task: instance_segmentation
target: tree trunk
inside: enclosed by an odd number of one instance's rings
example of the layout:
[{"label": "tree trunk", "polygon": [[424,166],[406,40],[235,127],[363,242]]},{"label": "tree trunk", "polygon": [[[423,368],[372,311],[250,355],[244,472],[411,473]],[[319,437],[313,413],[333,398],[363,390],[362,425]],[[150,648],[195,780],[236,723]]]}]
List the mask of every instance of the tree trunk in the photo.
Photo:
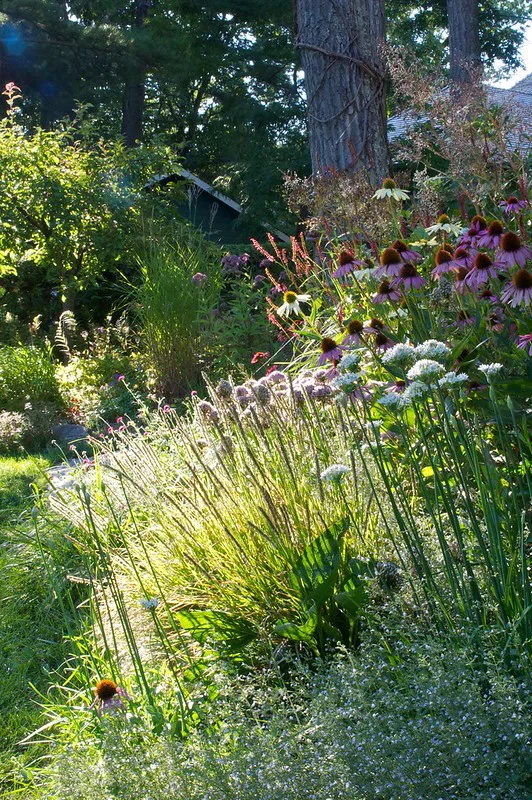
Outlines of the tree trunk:
[{"label": "tree trunk", "polygon": [[[145,87],[146,71],[144,67],[137,64],[132,69],[131,79],[126,83],[124,91],[122,125],[122,131],[127,147],[135,147],[142,141],[143,127],[143,116],[145,100]],[[151,4],[150,0],[135,0],[135,16],[134,27],[138,30],[143,27]]]},{"label": "tree trunk", "polygon": [[296,47],[301,50],[307,98],[309,133],[313,173],[322,174],[332,171],[346,171],[366,170],[373,183],[380,183],[388,172],[388,158],[384,68],[378,46],[384,41],[385,25],[384,0],[295,0],[296,18]]},{"label": "tree trunk", "polygon": [[449,36],[450,66],[450,74],[452,82],[458,85],[464,85],[471,84],[478,75],[481,65],[479,31],[479,21],[478,0],[447,0]]}]

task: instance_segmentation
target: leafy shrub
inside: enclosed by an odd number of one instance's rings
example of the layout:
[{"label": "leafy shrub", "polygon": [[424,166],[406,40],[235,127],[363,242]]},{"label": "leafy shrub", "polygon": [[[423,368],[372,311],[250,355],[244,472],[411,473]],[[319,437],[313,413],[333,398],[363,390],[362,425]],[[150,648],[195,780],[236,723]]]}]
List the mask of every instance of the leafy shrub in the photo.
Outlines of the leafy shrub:
[{"label": "leafy shrub", "polygon": [[0,408],[9,411],[23,411],[27,405],[46,402],[61,407],[61,400],[58,386],[55,376],[53,363],[47,355],[35,347],[0,346]]},{"label": "leafy shrub", "polygon": [[530,775],[529,735],[526,686],[492,668],[488,669],[490,692],[486,697],[473,664],[473,654],[447,641],[414,640],[407,634],[404,644],[393,645],[394,667],[378,649],[366,648],[360,657],[342,655],[313,672],[295,669],[291,686],[260,684],[257,676],[236,683],[221,675],[217,679],[218,702],[198,731],[183,743],[153,734],[140,713],[127,720],[106,718],[98,733],[85,734],[84,743],[70,746],[67,727],[63,752],[55,756],[48,780],[49,796],[62,800],[110,796],[115,793],[125,800],[147,795],[156,800],[176,795],[195,800],[336,800],[421,800],[444,797],[454,800],[520,800],[527,795],[526,785]]}]

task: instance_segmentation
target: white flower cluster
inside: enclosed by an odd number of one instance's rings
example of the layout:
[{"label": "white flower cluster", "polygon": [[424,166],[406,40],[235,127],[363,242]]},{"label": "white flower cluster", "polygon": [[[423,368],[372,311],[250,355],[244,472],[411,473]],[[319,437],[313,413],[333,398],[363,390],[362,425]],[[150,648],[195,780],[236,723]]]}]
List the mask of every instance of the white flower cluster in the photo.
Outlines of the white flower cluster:
[{"label": "white flower cluster", "polygon": [[447,372],[443,377],[439,379],[438,384],[441,388],[449,388],[447,389],[457,388],[465,383],[468,379],[467,374],[461,373]]},{"label": "white flower cluster", "polygon": [[351,469],[345,465],[341,464],[333,464],[324,470],[320,475],[321,480],[328,483],[335,484],[339,484],[342,479]]},{"label": "white flower cluster", "polygon": [[349,352],[343,356],[338,365],[338,371],[342,373],[347,373],[352,372],[358,368],[361,358],[359,354],[355,352]]},{"label": "white flower cluster", "polygon": [[387,351],[382,356],[382,363],[387,366],[397,366],[403,368],[407,368],[414,364],[416,357],[416,349],[410,345],[403,343],[398,343]]},{"label": "white flower cluster", "polygon": [[485,376],[489,383],[503,370],[503,365],[499,363],[492,363],[490,364],[479,364],[478,369],[483,372]]},{"label": "white flower cluster", "polygon": [[442,342],[434,339],[429,339],[415,347],[415,355],[417,359],[429,359],[439,361],[445,361],[451,352],[450,348]]},{"label": "white flower cluster", "polygon": [[158,607],[160,601],[158,597],[154,597],[150,598],[144,598],[140,600],[140,604],[144,609],[149,610],[153,610]]},{"label": "white flower cluster", "polygon": [[361,377],[361,373],[346,372],[337,376],[332,380],[331,385],[335,388],[339,389],[347,393],[351,393]]},{"label": "white flower cluster", "polygon": [[432,383],[440,377],[444,371],[444,367],[437,361],[430,359],[422,359],[407,371],[407,378],[411,381],[421,381],[425,383]]}]

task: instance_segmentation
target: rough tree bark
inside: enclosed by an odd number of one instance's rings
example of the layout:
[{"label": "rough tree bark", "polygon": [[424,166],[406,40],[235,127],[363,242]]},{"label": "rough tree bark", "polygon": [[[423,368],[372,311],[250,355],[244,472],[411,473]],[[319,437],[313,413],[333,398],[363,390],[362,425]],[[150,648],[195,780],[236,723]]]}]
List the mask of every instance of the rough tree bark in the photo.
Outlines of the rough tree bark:
[{"label": "rough tree bark", "polygon": [[310,145],[314,175],[332,170],[352,171],[366,169],[373,183],[379,183],[388,173],[388,163],[384,68],[378,47],[384,41],[385,27],[384,0],[295,0],[296,21],[295,44],[301,52],[307,98]]},{"label": "rough tree bark", "polygon": [[[137,65],[132,71],[131,79],[126,84],[124,90],[122,121],[122,131],[127,147],[135,147],[142,141],[143,127],[143,117],[145,98],[145,88],[146,70],[141,66]],[[150,0],[135,0],[135,14],[134,27],[138,30],[143,27],[151,4]]]},{"label": "rough tree bark", "polygon": [[479,17],[478,0],[447,0],[449,36],[450,66],[451,81],[459,86],[471,84],[477,75],[481,67],[479,29]]}]

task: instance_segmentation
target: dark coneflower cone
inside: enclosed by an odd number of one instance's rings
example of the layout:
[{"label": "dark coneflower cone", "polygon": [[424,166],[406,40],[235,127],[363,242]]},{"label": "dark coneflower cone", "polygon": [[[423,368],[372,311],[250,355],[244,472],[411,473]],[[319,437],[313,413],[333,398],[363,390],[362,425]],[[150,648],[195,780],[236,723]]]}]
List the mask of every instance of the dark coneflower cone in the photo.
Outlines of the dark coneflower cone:
[{"label": "dark coneflower cone", "polygon": [[515,204],[519,202],[518,198],[516,196],[512,195],[508,197],[506,201],[507,204]]},{"label": "dark coneflower cone", "polygon": [[479,215],[475,215],[472,219],[471,222],[472,226],[476,226],[479,230],[486,230],[488,224],[485,218]]},{"label": "dark coneflower cone", "polygon": [[117,684],[110,680],[104,679],[99,682],[96,686],[94,690],[95,695],[100,699],[103,700],[111,699],[117,692]]},{"label": "dark coneflower cone", "polygon": [[521,241],[518,235],[512,232],[507,232],[501,237],[500,246],[503,251],[508,252],[514,252],[520,249],[521,245]]},{"label": "dark coneflower cone", "polygon": [[473,262],[474,268],[481,270],[489,269],[489,268],[493,263],[491,259],[487,254],[483,253],[478,253],[475,257]]},{"label": "dark coneflower cone", "polygon": [[354,258],[353,254],[350,252],[346,250],[342,250],[339,255],[338,261],[339,260],[339,265],[343,266],[352,262]]},{"label": "dark coneflower cone", "polygon": [[532,288],[532,273],[526,269],[522,268],[516,272],[513,276],[512,281],[515,286],[519,289],[524,290]]},{"label": "dark coneflower cone", "polygon": [[349,335],[360,334],[363,330],[363,323],[359,320],[351,320],[347,326],[347,331]]},{"label": "dark coneflower cone", "polygon": [[326,353],[331,351],[338,347],[337,343],[333,339],[326,337],[321,340],[320,346],[323,353]]},{"label": "dark coneflower cone", "polygon": [[382,188],[389,189],[397,188],[396,187],[396,183],[393,179],[389,178],[387,178],[383,181],[382,186]]},{"label": "dark coneflower cone", "polygon": [[467,268],[463,267],[459,267],[456,271],[456,282],[460,282],[464,280],[468,274],[468,272]]},{"label": "dark coneflower cone", "polygon": [[449,224],[450,220],[449,216],[445,214],[441,214],[438,218],[437,222],[442,225],[445,224]]},{"label": "dark coneflower cone", "polygon": [[375,336],[374,340],[376,345],[379,346],[385,345],[388,341],[388,337],[383,333],[382,332],[378,332]]},{"label": "dark coneflower cone", "polygon": [[446,249],[440,248],[435,255],[435,262],[437,265],[441,265],[444,263],[450,262],[452,260],[452,256]]},{"label": "dark coneflower cone", "polygon": [[453,254],[453,247],[448,243],[444,243],[441,249],[442,249],[451,254]]},{"label": "dark coneflower cone", "polygon": [[488,227],[488,233],[491,235],[501,235],[503,232],[503,226],[499,220],[493,220]]},{"label": "dark coneflower cone", "polygon": [[468,255],[468,251],[465,248],[459,247],[454,251],[453,255],[453,259],[460,259],[467,258],[469,254]]},{"label": "dark coneflower cone", "polygon": [[392,243],[390,250],[391,249],[395,249],[398,253],[402,253],[408,250],[409,248],[407,244],[401,240],[397,240]]},{"label": "dark coneflower cone", "polygon": [[400,273],[400,277],[405,278],[411,278],[415,277],[419,274],[415,266],[410,263],[405,263],[401,268]]},{"label": "dark coneflower cone", "polygon": [[376,329],[380,329],[384,328],[384,324],[383,321],[377,318],[372,318],[370,321],[370,327]]},{"label": "dark coneflower cone", "polygon": [[383,250],[380,256],[380,264],[383,266],[387,266],[393,264],[398,264],[402,262],[401,256],[395,248],[391,247]]},{"label": "dark coneflower cone", "polygon": [[387,279],[383,279],[379,284],[377,290],[378,294],[389,294],[393,292],[394,291],[390,283]]}]

